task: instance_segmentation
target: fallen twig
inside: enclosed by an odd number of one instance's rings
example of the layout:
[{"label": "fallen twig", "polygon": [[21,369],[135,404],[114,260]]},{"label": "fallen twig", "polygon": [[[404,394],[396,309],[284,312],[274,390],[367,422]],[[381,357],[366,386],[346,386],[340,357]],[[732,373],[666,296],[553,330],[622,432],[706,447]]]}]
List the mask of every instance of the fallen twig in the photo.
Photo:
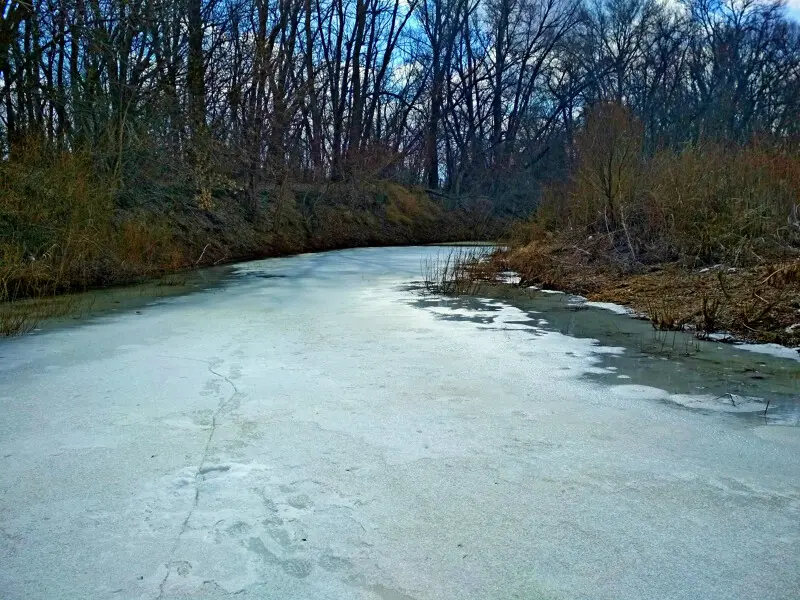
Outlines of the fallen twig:
[{"label": "fallen twig", "polygon": [[203,249],[200,256],[195,263],[195,267],[196,266],[199,264],[203,257],[207,249],[210,245],[210,243],[208,243]]},{"label": "fallen twig", "polygon": [[763,285],[764,284],[768,281],[775,275],[783,271],[786,267],[786,265],[784,265],[772,273],[760,282],[759,285]]},{"label": "fallen twig", "polygon": [[735,407],[737,406],[734,399],[734,395],[731,393],[726,393],[714,399],[716,400],[721,399],[727,396],[731,401],[732,405]]}]

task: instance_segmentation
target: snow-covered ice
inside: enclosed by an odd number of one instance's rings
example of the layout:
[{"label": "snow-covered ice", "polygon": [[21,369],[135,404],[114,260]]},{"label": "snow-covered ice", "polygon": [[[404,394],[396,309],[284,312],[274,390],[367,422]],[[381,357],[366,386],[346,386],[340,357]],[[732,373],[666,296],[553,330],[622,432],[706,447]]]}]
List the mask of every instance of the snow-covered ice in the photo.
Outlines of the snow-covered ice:
[{"label": "snow-covered ice", "polygon": [[611,311],[617,314],[624,315],[628,315],[633,314],[633,310],[628,307],[623,306],[615,303],[607,302],[592,301],[584,302],[586,306],[598,308]]},{"label": "snow-covered ice", "polygon": [[[758,426],[727,414],[731,400],[675,395],[654,387],[624,384],[603,361],[626,350],[545,330],[540,318],[493,300],[475,310],[429,297],[423,302],[408,287],[430,247],[345,251],[255,262],[237,267],[238,276],[219,288],[78,326],[0,343],[0,596],[7,600],[228,598],[421,600],[446,599],[792,599],[800,588],[800,428]],[[596,381],[597,371],[615,378],[617,386]]]},{"label": "snow-covered ice", "polygon": [[737,348],[748,351],[772,356],[800,361],[800,349],[796,348],[790,348],[773,343],[753,344],[742,343],[736,345]]}]

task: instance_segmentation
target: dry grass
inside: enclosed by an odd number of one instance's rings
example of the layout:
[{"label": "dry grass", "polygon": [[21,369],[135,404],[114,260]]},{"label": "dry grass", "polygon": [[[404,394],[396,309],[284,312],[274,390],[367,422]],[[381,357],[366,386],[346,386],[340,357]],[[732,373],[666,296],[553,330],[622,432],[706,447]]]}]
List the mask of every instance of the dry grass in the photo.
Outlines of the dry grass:
[{"label": "dry grass", "polygon": [[[72,295],[64,295],[66,296],[31,298],[10,302],[0,303],[0,336],[12,336],[23,335],[32,331],[42,322],[51,319],[69,316],[76,316],[80,314],[78,300]],[[85,309],[90,309],[88,305]]]},{"label": "dry grass", "polygon": [[722,263],[735,267],[756,265],[800,257],[800,223],[797,216],[800,199],[800,155],[797,148],[757,141],[743,147],[707,142],[688,147],[679,152],[664,149],[650,156],[642,152],[642,127],[626,110],[613,104],[595,109],[577,143],[577,163],[569,181],[546,189],[533,225],[516,231],[520,242],[542,239],[543,231],[593,254],[596,259],[614,263],[622,269],[635,270],[642,265],[676,261],[690,268]]},{"label": "dry grass", "polygon": [[592,300],[613,302],[628,306],[649,318],[656,330],[664,331],[687,328],[697,331],[699,337],[722,331],[730,332],[738,337],[755,341],[780,343],[789,346],[800,346],[800,258],[741,268],[724,267],[689,269],[677,263],[653,265],[639,273],[626,272],[613,264],[596,260],[577,249],[553,243],[537,242],[515,249],[497,258],[499,269],[510,268],[520,273],[525,283],[581,294]]},{"label": "dry grass", "polygon": [[648,316],[657,330],[692,328],[702,335],[724,330],[749,339],[800,346],[800,311],[800,155],[797,148],[757,140],[741,148],[706,142],[677,151],[662,150],[650,155],[642,151],[642,127],[624,108],[608,104],[595,110],[577,141],[577,162],[570,180],[546,189],[540,208],[529,223],[515,227],[512,252],[504,258],[527,282],[627,305]]},{"label": "dry grass", "polygon": [[491,250],[485,247],[461,247],[445,251],[432,258],[425,258],[422,265],[425,291],[430,294],[455,295],[468,295],[476,293],[481,285],[494,281],[498,269],[490,262]]},{"label": "dry grass", "polygon": [[49,154],[34,144],[16,153],[13,160],[0,163],[0,303],[31,297],[47,297],[57,293],[82,290],[88,287],[152,276],[184,267],[188,261],[167,224],[155,218],[118,218],[114,202],[115,188],[111,181],[95,173],[88,156],[71,153]]},{"label": "dry grass", "polygon": [[[730,271],[725,268],[698,272],[669,268],[651,273],[634,276],[600,290],[595,297],[627,304],[649,315],[660,328],[670,329],[689,325],[701,336],[720,331],[731,332],[740,337],[757,341],[781,343],[790,346],[800,345],[800,327],[792,327],[800,323],[800,281],[792,278],[800,271],[800,260],[774,265],[768,265]],[[671,315],[669,320],[663,320],[664,311],[653,311],[650,307],[654,301]],[[769,276],[776,271],[790,274],[785,280]]]}]

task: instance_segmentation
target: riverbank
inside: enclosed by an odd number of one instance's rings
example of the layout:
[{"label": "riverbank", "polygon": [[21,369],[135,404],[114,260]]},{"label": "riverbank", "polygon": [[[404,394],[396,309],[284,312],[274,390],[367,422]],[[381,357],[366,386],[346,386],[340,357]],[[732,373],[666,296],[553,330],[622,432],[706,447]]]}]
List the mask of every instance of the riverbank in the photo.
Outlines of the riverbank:
[{"label": "riverbank", "polygon": [[[235,190],[221,189],[198,198],[189,189],[161,189],[156,200],[131,204],[71,157],[54,169],[49,163],[38,170],[9,172],[9,164],[5,165],[0,213],[0,335],[22,334],[48,315],[49,302],[27,303],[22,311],[16,301],[47,298],[86,290],[135,283],[200,268],[244,260],[352,247],[421,244],[496,237],[501,229],[486,203],[454,202],[428,195],[425,191],[383,181],[366,183],[292,184],[264,188],[257,207],[248,206]],[[62,312],[64,303],[52,304],[57,316]]]},{"label": "riverbank", "polygon": [[566,176],[544,187],[540,203],[529,221],[517,225],[508,245],[510,250],[496,259],[498,269],[518,271],[524,283],[579,294],[592,300],[622,304],[647,317],[658,330],[693,329],[700,336],[729,337],[800,347],[800,170],[798,147],[777,140],[753,139],[738,147],[711,139],[676,148],[668,146],[649,148],[640,122],[623,107],[601,106],[589,116],[576,143],[574,160]]},{"label": "riverbank", "polygon": [[624,306],[645,317],[659,330],[695,330],[699,337],[713,337],[737,339],[761,343],[776,343],[790,347],[800,347],[800,260],[796,259],[743,268],[737,268],[720,265],[692,270],[677,263],[654,264],[631,271],[621,269],[606,261],[599,261],[581,247],[555,243],[535,242],[498,253],[492,258],[496,271],[512,270],[519,274],[521,285],[536,286],[585,296],[589,301],[610,302]]}]

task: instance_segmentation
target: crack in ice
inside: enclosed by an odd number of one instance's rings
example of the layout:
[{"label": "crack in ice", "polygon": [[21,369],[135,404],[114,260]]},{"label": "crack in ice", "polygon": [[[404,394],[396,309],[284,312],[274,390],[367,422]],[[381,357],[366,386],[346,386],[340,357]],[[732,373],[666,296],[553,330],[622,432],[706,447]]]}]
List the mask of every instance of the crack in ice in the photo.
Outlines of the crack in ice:
[{"label": "crack in ice", "polygon": [[192,505],[181,525],[178,535],[175,539],[166,564],[167,571],[159,586],[159,592],[155,600],[162,600],[166,584],[172,572],[172,563],[183,535],[188,529],[188,525],[199,503],[200,495],[199,478],[209,471],[204,468],[209,455],[212,443],[217,427],[217,419],[239,392],[234,382],[226,376],[214,370],[212,362],[203,359],[175,356],[163,356],[167,358],[205,363],[209,372],[228,383],[234,391],[225,399],[220,401],[212,416],[211,425],[204,450],[197,468],[194,479],[195,485],[195,493]]}]

